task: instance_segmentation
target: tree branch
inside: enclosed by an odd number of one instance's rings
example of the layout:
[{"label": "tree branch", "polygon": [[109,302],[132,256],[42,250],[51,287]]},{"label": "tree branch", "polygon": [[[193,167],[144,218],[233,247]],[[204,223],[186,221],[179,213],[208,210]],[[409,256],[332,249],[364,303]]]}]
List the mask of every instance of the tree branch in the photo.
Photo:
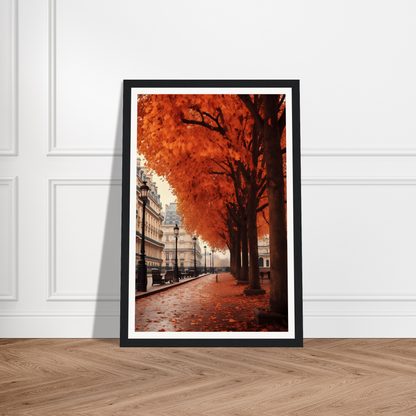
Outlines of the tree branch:
[{"label": "tree branch", "polygon": [[197,125],[204,127],[210,130],[218,132],[222,135],[224,136],[226,132],[225,131],[222,127],[214,127],[210,125],[203,121],[191,120],[183,118],[181,118],[182,123]]},{"label": "tree branch", "polygon": [[269,205],[268,201],[267,203],[263,204],[261,207],[257,208],[257,212],[261,212],[262,211],[267,207],[269,206]]},{"label": "tree branch", "polygon": [[267,185],[265,178],[264,178],[262,182],[259,186],[260,189],[257,195],[258,200],[259,199],[261,198],[263,194],[266,189],[266,185]]},{"label": "tree branch", "polygon": [[240,222],[239,218],[237,218],[234,212],[231,208],[229,204],[226,204],[226,206],[232,218],[237,225],[241,224],[240,223]]},{"label": "tree branch", "polygon": [[262,211],[262,212],[263,217],[265,221],[269,226],[269,223],[266,218],[265,215],[264,211]]},{"label": "tree branch", "polygon": [[221,116],[223,120],[223,117],[221,109],[217,109],[219,113],[220,114],[216,117],[212,116],[211,114],[207,112],[203,112],[202,114],[207,116],[213,120],[219,128],[224,130],[225,133],[226,129],[226,128],[221,126],[221,125],[218,119],[219,119],[220,115]]},{"label": "tree branch", "polygon": [[286,96],[285,94],[281,94],[280,97],[280,99],[277,106],[277,108],[279,111],[281,106],[285,100]]},{"label": "tree branch", "polygon": [[286,108],[285,108],[282,113],[278,121],[278,127],[280,132],[282,133],[284,128],[286,125]]},{"label": "tree branch", "polygon": [[249,95],[240,95],[242,94],[238,95],[238,96],[246,106],[252,115],[259,129],[259,130],[263,131],[263,120],[259,113],[257,109],[254,105]]},{"label": "tree branch", "polygon": [[232,171],[227,171],[227,167],[226,165],[219,162],[214,159],[209,159],[225,171],[225,174],[226,172],[228,176],[232,177]]}]

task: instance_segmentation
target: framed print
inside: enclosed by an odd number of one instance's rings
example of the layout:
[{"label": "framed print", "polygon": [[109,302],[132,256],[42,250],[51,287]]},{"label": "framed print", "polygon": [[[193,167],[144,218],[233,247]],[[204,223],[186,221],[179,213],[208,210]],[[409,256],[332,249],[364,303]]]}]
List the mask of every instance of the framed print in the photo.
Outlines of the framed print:
[{"label": "framed print", "polygon": [[254,347],[303,346],[301,234],[300,111],[299,80],[125,80],[123,103],[122,249],[121,260],[121,320],[120,345],[124,347]]}]

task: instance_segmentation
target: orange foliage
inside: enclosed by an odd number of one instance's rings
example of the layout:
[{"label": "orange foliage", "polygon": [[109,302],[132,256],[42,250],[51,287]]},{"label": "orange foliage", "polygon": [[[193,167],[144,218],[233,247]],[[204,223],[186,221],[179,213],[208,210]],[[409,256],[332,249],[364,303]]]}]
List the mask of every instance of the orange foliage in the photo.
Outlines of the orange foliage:
[{"label": "orange foliage", "polygon": [[[226,249],[229,236],[227,232],[226,221],[228,214],[227,205],[236,205],[238,193],[244,194],[246,183],[238,170],[242,166],[253,171],[253,155],[250,147],[253,125],[252,117],[246,107],[236,95],[147,95],[138,97],[137,141],[138,151],[145,156],[150,169],[167,180],[177,198],[179,211],[182,215],[184,225],[188,233],[200,236],[215,250],[222,250]],[[259,217],[259,224],[262,235],[267,233],[267,212]],[[240,175],[237,189],[231,175]],[[260,151],[258,166],[262,166],[262,155]]]},{"label": "orange foliage", "polygon": [[[182,216],[183,224],[188,233],[198,235],[215,250],[224,251],[230,243],[227,222],[230,205],[241,212],[242,204],[247,204],[249,177],[253,171],[259,187],[265,184],[265,170],[261,137],[257,141],[253,140],[254,119],[252,115],[238,95],[209,95],[172,95],[162,94],[160,95],[138,95],[137,144],[138,151],[145,156],[149,168],[158,175],[166,179],[177,198],[179,212]],[[259,238],[268,233],[268,207],[258,214],[257,222]],[[258,206],[267,205],[267,191],[263,190],[259,198]],[[263,115],[261,96],[252,96],[260,114]],[[283,149],[286,145],[286,131],[284,130],[281,143]],[[283,103],[278,115],[279,119],[284,109]],[[256,149],[253,143],[257,143]]]}]

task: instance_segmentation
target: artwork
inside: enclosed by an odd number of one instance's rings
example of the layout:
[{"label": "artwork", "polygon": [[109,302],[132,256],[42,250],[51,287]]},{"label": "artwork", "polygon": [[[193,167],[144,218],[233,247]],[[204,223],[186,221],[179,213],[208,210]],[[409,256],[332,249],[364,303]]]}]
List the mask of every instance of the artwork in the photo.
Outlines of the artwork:
[{"label": "artwork", "polygon": [[299,80],[214,81],[125,80],[124,84],[123,121],[122,255],[121,262],[121,346],[212,347],[263,347],[303,345],[302,302]]}]

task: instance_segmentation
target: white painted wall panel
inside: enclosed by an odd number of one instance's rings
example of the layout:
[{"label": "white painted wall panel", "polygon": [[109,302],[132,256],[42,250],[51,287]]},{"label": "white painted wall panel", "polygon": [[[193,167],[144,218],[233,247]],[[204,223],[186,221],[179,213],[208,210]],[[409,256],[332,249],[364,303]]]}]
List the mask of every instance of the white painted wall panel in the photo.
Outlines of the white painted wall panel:
[{"label": "white painted wall panel", "polygon": [[[121,181],[116,182],[104,179],[85,179],[49,179],[49,186],[50,225],[49,234],[49,277],[48,300],[119,300],[119,289],[120,283],[117,277],[120,270],[121,215],[120,204],[116,204],[117,209],[112,212],[107,211],[110,186],[114,188],[112,197],[121,201]],[[103,244],[106,234],[110,244],[103,254]],[[112,222],[106,223],[107,215],[111,215]]]},{"label": "white painted wall panel", "polygon": [[[122,79],[261,79],[300,78],[301,82],[301,117],[302,161],[305,337],[370,336],[416,336],[416,288],[414,250],[415,243],[416,129],[413,116],[416,112],[416,62],[412,53],[416,36],[414,21],[416,5],[413,1],[353,1],[342,3],[328,0],[292,2],[282,1],[247,2],[214,0],[208,3],[123,0],[7,0],[0,2],[0,178],[19,178],[19,187],[9,182],[0,189],[2,209],[0,243],[0,337],[118,336],[118,303],[119,275]],[[18,260],[12,274],[8,265],[12,257]],[[11,238],[9,232],[9,216],[16,225]]]},{"label": "white painted wall panel", "polygon": [[[339,4],[327,1],[295,3],[281,2],[268,3],[270,12],[259,6],[239,7],[240,14],[232,3],[214,2],[204,9],[202,18],[200,9],[191,2],[169,3],[125,1],[115,4],[110,1],[58,1],[56,7],[56,127],[56,146],[65,149],[108,149],[112,144],[111,140],[115,125],[116,104],[119,96],[119,80],[138,77],[207,78],[217,77],[244,78],[298,78],[302,80],[302,110],[302,129],[308,132],[303,138],[304,148],[407,148],[416,149],[413,139],[416,133],[414,123],[409,125],[413,112],[413,98],[416,88],[411,81],[416,70],[416,63],[407,45],[414,34],[412,3],[384,2],[382,8],[378,3],[362,2]],[[255,21],[262,22],[260,30],[248,30]],[[108,123],[96,123],[103,114],[108,114]],[[251,49],[261,60],[249,57]],[[105,89],[105,99],[100,98]],[[388,118],[387,124],[380,121]]]},{"label": "white painted wall panel", "polygon": [[411,295],[416,301],[416,259],[414,255],[416,230],[416,221],[412,221],[416,207],[416,178],[408,180],[354,178],[350,179],[305,179],[302,190],[304,206],[303,221],[303,252],[305,283],[304,292],[306,296],[312,295],[335,299],[340,298],[359,299],[364,296],[370,299],[397,297]]},{"label": "white painted wall panel", "polygon": [[409,41],[414,35],[413,14],[416,8],[414,3],[407,1],[398,4],[393,1],[340,2],[324,1],[290,3],[297,9],[298,15],[293,18],[301,24],[295,24],[298,41],[288,42],[294,48],[283,56],[288,59],[298,56],[299,73],[302,84],[302,120],[303,144],[305,148],[371,148],[373,152],[378,149],[415,148],[414,139],[416,133],[414,123],[409,123],[414,107],[412,99],[416,91],[415,83],[411,81],[416,65],[409,48]]},{"label": "white painted wall panel", "polygon": [[[50,146],[50,155],[121,155],[121,141],[114,143],[114,138],[117,128],[122,82],[124,78],[134,77],[135,69],[140,67],[142,58],[139,51],[140,27],[130,7],[139,8],[139,4],[130,3],[125,8],[121,3],[114,14],[114,3],[97,1],[87,2],[77,1],[73,3],[59,1],[51,3],[51,43],[53,52],[51,56],[51,70],[55,75],[55,81],[51,91],[54,108],[52,115],[55,128]],[[123,24],[127,20],[131,24]]]},{"label": "white painted wall panel", "polygon": [[13,155],[17,153],[16,122],[16,79],[15,75],[16,65],[16,2],[12,0],[3,0],[0,4],[0,105],[0,155]]},{"label": "white painted wall panel", "polygon": [[17,218],[16,216],[17,178],[0,178],[0,268],[0,300],[17,300]]}]

